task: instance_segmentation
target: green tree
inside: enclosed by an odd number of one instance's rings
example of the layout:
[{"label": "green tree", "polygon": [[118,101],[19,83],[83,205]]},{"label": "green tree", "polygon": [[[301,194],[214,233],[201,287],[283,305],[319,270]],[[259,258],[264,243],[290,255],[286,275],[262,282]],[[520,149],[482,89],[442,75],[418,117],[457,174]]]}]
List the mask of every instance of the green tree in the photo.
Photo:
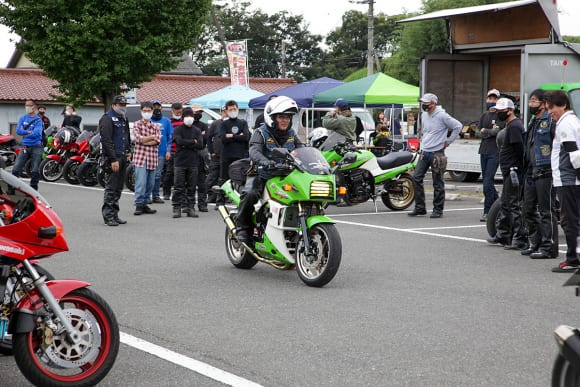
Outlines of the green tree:
[{"label": "green tree", "polygon": [[[248,39],[249,63],[249,71],[252,76],[277,78],[284,75],[292,77],[299,81],[309,79],[313,74],[311,64],[319,61],[323,51],[318,46],[322,39],[319,35],[310,34],[302,16],[292,16],[286,11],[279,12],[272,15],[268,15],[260,10],[253,11],[249,10],[250,3],[234,1],[223,4],[213,4],[216,8],[216,16],[227,41]],[[193,57],[205,74],[224,75],[229,73],[227,60],[221,44],[217,39],[218,35],[216,24],[207,24],[199,40],[200,44],[193,50]]]},{"label": "green tree", "polygon": [[0,3],[0,21],[23,38],[17,47],[52,78],[58,82],[58,89],[64,96],[65,100],[81,104],[98,96],[108,106],[113,95],[121,91],[122,87],[133,88],[149,80],[160,71],[174,69],[179,58],[191,48],[207,18],[211,0],[180,0],[169,2],[146,0],[127,0],[123,1],[95,0],[76,1],[52,0],[43,2],[22,0],[5,0]]}]

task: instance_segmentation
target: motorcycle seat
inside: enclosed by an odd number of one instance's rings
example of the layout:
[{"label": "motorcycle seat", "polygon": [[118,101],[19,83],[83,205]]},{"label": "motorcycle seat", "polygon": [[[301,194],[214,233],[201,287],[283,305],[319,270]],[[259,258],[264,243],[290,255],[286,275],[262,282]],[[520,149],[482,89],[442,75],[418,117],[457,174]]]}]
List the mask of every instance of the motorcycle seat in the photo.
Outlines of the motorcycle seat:
[{"label": "motorcycle seat", "polygon": [[398,152],[393,152],[381,157],[377,158],[377,162],[381,169],[385,170],[393,168],[409,163],[413,158],[413,154],[407,151],[402,151]]}]

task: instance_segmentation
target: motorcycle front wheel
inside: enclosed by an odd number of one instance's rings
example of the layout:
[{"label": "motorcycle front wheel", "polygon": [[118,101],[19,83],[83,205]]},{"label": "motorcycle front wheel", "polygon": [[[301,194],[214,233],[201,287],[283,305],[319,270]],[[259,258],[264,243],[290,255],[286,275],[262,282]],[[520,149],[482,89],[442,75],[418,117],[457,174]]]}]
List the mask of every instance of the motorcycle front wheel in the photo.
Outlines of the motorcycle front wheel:
[{"label": "motorcycle front wheel", "polygon": [[63,165],[60,161],[52,159],[44,159],[40,165],[40,174],[43,180],[50,182],[54,182],[58,180],[62,177],[63,169]]},{"label": "motorcycle front wheel", "polygon": [[580,385],[580,372],[576,368],[572,366],[568,360],[564,358],[561,354],[558,354],[553,366],[552,373],[552,381],[551,385],[554,387],[575,387]]},{"label": "motorcycle front wheel", "polygon": [[398,179],[389,181],[384,186],[384,191],[381,195],[382,203],[388,208],[394,211],[400,211],[408,208],[414,201],[414,187],[412,177],[407,174],[403,174]]},{"label": "motorcycle front wheel", "polygon": [[487,215],[486,224],[486,228],[489,236],[493,238],[496,234],[498,220],[501,210],[501,200],[498,198],[492,205],[489,210]]},{"label": "motorcycle front wheel", "polygon": [[64,312],[79,338],[75,344],[70,344],[63,334],[58,335],[39,317],[36,322],[37,327],[30,332],[15,334],[13,338],[15,360],[23,375],[34,385],[45,386],[83,386],[96,385],[107,375],[114,363],[119,349],[119,328],[115,317],[109,305],[96,293],[85,288],[72,291],[58,300]]},{"label": "motorcycle front wheel", "polygon": [[[2,338],[0,338],[0,354],[8,356],[13,354],[13,348],[12,335],[6,335]],[[41,276],[45,276],[47,281],[56,279],[53,275],[45,269],[39,265],[33,263],[33,265],[36,270]],[[20,297],[25,294],[23,289],[19,286],[15,291]],[[31,282],[33,280],[25,273],[23,277]],[[16,275],[13,271],[10,275],[12,277]],[[4,295],[1,296],[4,297]]]},{"label": "motorcycle front wheel", "polygon": [[81,185],[86,186],[92,187],[98,184],[97,174],[98,164],[95,162],[87,162],[85,161],[78,166],[77,173],[77,177]]},{"label": "motorcycle front wheel", "polygon": [[80,182],[77,175],[79,167],[81,163],[76,160],[68,159],[64,165],[63,170],[63,176],[64,178],[69,184],[76,185],[80,184]]},{"label": "motorcycle front wheel", "polygon": [[342,253],[342,246],[340,236],[336,228],[333,224],[323,223],[315,225],[308,230],[309,242],[311,249],[311,256],[306,256],[304,249],[304,242],[301,240],[297,249],[296,266],[297,271],[300,278],[306,285],[314,287],[322,287],[332,280],[338,271],[340,265]]}]

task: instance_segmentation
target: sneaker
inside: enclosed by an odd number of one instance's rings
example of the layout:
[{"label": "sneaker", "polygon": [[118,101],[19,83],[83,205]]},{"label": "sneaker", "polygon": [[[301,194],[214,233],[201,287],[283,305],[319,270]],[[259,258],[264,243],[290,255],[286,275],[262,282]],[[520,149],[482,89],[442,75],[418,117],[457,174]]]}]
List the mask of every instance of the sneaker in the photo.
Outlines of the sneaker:
[{"label": "sneaker", "polygon": [[580,268],[580,264],[575,263],[577,264],[568,263],[567,261],[563,261],[556,267],[552,268],[551,272],[560,273],[567,273],[572,272]]},{"label": "sneaker", "polygon": [[415,209],[407,214],[409,216],[413,217],[425,215],[427,214],[426,210],[419,210]]},{"label": "sneaker", "polygon": [[480,219],[480,222],[487,222],[487,214],[483,214]]},{"label": "sneaker", "polygon": [[165,201],[159,197],[155,197],[152,202],[157,204],[161,204],[165,203]]}]

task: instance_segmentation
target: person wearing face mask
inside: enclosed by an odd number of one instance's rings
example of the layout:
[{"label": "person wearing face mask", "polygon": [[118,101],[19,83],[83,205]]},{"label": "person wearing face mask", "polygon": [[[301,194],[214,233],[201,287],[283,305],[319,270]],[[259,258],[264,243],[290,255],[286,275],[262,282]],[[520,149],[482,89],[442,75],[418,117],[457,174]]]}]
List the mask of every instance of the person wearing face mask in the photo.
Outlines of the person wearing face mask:
[{"label": "person wearing face mask", "polygon": [[203,147],[203,137],[200,130],[194,124],[194,113],[192,109],[188,107],[183,110],[183,124],[175,128],[173,135],[173,139],[176,145],[176,152],[174,156],[174,180],[175,190],[172,198],[173,212],[173,218],[181,218],[182,208],[188,217],[198,217],[194,207],[195,201],[195,188],[197,185],[199,162],[199,152]]},{"label": "person wearing face mask", "polygon": [[556,122],[549,115],[546,109],[543,90],[537,89],[531,93],[528,102],[529,111],[531,116],[524,139],[524,188],[523,211],[528,231],[530,248],[521,251],[521,255],[528,255],[533,259],[557,258],[558,254],[558,228],[555,190],[552,185],[551,157],[552,145],[556,127]]},{"label": "person wearing face mask", "polygon": [[64,118],[61,127],[65,127],[67,126],[76,128],[79,132],[80,134],[80,125],[82,121],[82,117],[77,115],[76,108],[71,104],[67,105],[63,111]]},{"label": "person wearing face mask", "polygon": [[161,140],[158,147],[158,164],[155,173],[155,177],[152,194],[152,198],[148,198],[154,203],[164,203],[164,200],[160,196],[160,190],[161,180],[165,164],[171,157],[171,152],[173,128],[170,119],[162,115],[162,110],[163,110],[161,102],[156,100],[152,102],[153,106],[153,114],[151,118],[151,122],[159,124],[161,132]]},{"label": "person wearing face mask", "polygon": [[505,123],[505,127],[496,135],[499,151],[499,164],[503,179],[503,185],[501,197],[501,210],[497,221],[496,234],[492,237],[487,239],[488,244],[501,245],[507,250],[524,250],[528,248],[527,236],[523,222],[520,204],[520,189],[523,182],[523,166],[524,146],[523,142],[524,126],[521,120],[515,116],[513,100],[506,98],[500,98],[492,109],[498,113],[498,119]]},{"label": "person wearing face mask", "polygon": [[209,160],[207,145],[207,140],[209,129],[208,125],[201,120],[203,113],[203,108],[201,104],[193,104],[191,107],[194,114],[194,125],[201,131],[204,142],[202,150],[199,153],[200,158],[198,172],[197,184],[194,188],[195,191],[193,195],[197,203],[198,210],[201,212],[208,212],[207,201],[207,187],[206,183]]},{"label": "person wearing face mask", "polygon": [[[225,105],[228,118],[227,120],[222,121],[220,128],[220,138],[222,146],[220,172],[220,185],[229,179],[229,166],[232,162],[248,157],[248,153],[250,134],[247,122],[238,118],[239,109],[237,102],[233,100],[228,100]],[[216,204],[223,204],[224,197],[217,198]]]},{"label": "person wearing face mask", "polygon": [[461,123],[447,113],[442,107],[437,105],[438,99],[436,95],[431,93],[426,93],[419,99],[423,112],[421,116],[422,127],[421,134],[421,154],[413,175],[413,181],[415,196],[415,209],[407,214],[413,217],[427,214],[423,181],[426,171],[431,168],[434,192],[433,203],[433,211],[429,218],[442,218],[445,199],[445,187],[443,179],[447,162],[444,149],[456,139],[462,127]]},{"label": "person wearing face mask", "polygon": [[[171,189],[173,185],[174,181],[174,165],[173,160],[176,149],[175,143],[172,139],[171,144],[171,154],[170,158],[166,160],[166,164],[162,178],[163,182],[163,200],[169,200],[171,195]],[[183,125],[182,113],[183,109],[183,105],[180,103],[173,103],[171,107],[172,112],[172,116],[170,120],[172,126],[175,131],[176,127]]]},{"label": "person wearing face mask", "polygon": [[155,174],[158,163],[158,147],[161,141],[161,131],[159,125],[151,121],[153,113],[153,104],[148,101],[141,103],[141,114],[142,118],[134,123],[133,128],[133,136],[135,140],[135,147],[132,161],[135,167],[135,210],[134,215],[149,214],[153,214],[157,211],[150,208],[147,204],[152,192],[155,179]]},{"label": "person wearing face mask", "polygon": [[49,117],[46,114],[46,106],[44,105],[38,105],[37,109],[38,111],[38,116],[41,117],[41,118],[43,122],[43,126],[45,130],[52,125],[51,124]]},{"label": "person wearing face mask", "polygon": [[487,94],[486,105],[487,111],[483,113],[479,121],[479,125],[481,137],[481,141],[478,152],[480,155],[480,162],[482,173],[483,182],[484,204],[483,214],[479,221],[484,222],[487,220],[487,215],[492,205],[498,199],[498,193],[494,184],[494,179],[498,166],[498,149],[496,139],[497,133],[505,126],[503,122],[498,119],[497,112],[492,112],[490,109],[494,107],[501,95],[497,89],[490,89]]},{"label": "person wearing face mask", "polygon": [[[220,155],[221,153],[221,141],[219,135],[221,124],[224,120],[228,119],[226,107],[222,105],[221,112],[221,119],[215,120],[212,122],[208,130],[208,134],[206,140],[210,160],[209,165],[209,170],[206,181],[206,187],[212,187],[218,184],[220,175],[221,159]],[[208,203],[215,203],[217,199],[216,193],[211,188],[208,194]]]},{"label": "person wearing face mask", "polygon": [[16,134],[22,136],[22,144],[14,165],[12,172],[14,176],[19,177],[27,161],[31,159],[31,175],[30,186],[38,191],[38,185],[40,178],[39,168],[42,160],[43,148],[42,142],[43,124],[41,117],[36,114],[36,105],[34,101],[30,100],[25,100],[25,114],[20,117],[16,129]]},{"label": "person wearing face mask", "polygon": [[118,95],[113,98],[111,108],[108,112],[103,115],[99,121],[99,127],[101,147],[101,158],[103,166],[111,172],[110,178],[106,182],[103,205],[101,210],[104,221],[107,226],[117,226],[128,222],[118,217],[119,209],[119,202],[125,181],[125,173],[127,164],[131,157],[131,145],[129,127],[126,117],[127,103],[126,97],[122,95]]}]

